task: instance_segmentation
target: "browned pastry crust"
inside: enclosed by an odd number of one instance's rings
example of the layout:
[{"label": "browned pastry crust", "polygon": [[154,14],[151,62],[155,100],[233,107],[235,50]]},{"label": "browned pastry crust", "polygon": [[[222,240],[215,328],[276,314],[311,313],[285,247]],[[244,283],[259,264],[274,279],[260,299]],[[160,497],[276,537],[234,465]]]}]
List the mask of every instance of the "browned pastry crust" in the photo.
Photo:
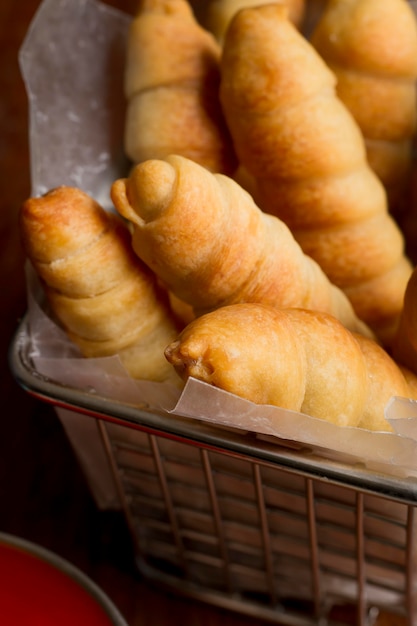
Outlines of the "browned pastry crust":
[{"label": "browned pastry crust", "polygon": [[369,381],[367,401],[360,420],[357,426],[371,430],[387,430],[386,420],[384,415],[384,411],[390,399],[395,396],[406,398],[416,397],[414,387],[416,381],[412,381],[412,375],[405,377],[405,372],[380,345],[365,337],[355,334],[356,339],[365,358]]},{"label": "browned pastry crust", "polygon": [[54,315],[85,357],[99,357],[117,354],[132,377],[161,381],[173,379],[163,354],[165,346],[178,332],[166,302],[157,288],[155,277],[132,251],[130,233],[117,215],[107,212],[87,194],[76,188],[61,186],[40,197],[29,198],[22,206],[20,213],[20,228],[24,250],[42,281],[48,302]]},{"label": "browned pastry crust", "polygon": [[298,309],[278,309],[254,303],[231,305],[209,313],[191,322],[167,348],[164,354],[182,379],[193,377],[257,403],[273,405],[301,412],[343,426],[356,426],[373,430],[392,431],[384,416],[384,409],[391,396],[408,397],[411,393],[407,383],[399,368],[382,348],[372,340],[350,333],[333,317],[323,313]]},{"label": "browned pastry crust", "polygon": [[[222,43],[229,24],[232,18],[239,10],[243,8],[265,4],[265,0],[209,0],[204,14],[204,24],[207,29],[212,32],[218,41]],[[302,27],[306,9],[306,5],[305,0],[278,0],[279,3],[284,5],[288,10],[289,19],[300,29]]]},{"label": "browned pastry crust", "polygon": [[282,307],[297,306],[330,312],[352,330],[369,334],[369,330],[355,314],[346,295],[331,283],[316,262],[304,254],[286,225],[279,219],[260,210],[247,192],[229,177],[212,173],[190,160],[175,154],[163,160],[150,160],[135,167],[128,178],[115,181],[110,191],[114,204],[121,215],[131,222],[133,230],[133,246],[138,256],[143,259],[174,295],[193,306],[196,314],[231,303],[242,302],[264,302]]},{"label": "browned pastry crust", "polygon": [[125,151],[135,164],[150,158],[162,158],[174,152],[195,160],[212,171],[230,173],[236,168],[236,158],[218,97],[220,48],[212,35],[198,24],[187,0],[141,0],[129,30],[125,79],[125,92],[128,101],[125,128]]},{"label": "browned pastry crust", "polygon": [[[240,162],[256,180],[257,201],[262,209],[284,220],[305,252],[316,260],[334,284],[346,291],[358,315],[368,323],[384,342],[389,344],[397,324],[406,285],[412,269],[404,254],[403,236],[396,223],[389,214],[385,191],[382,184],[367,163],[363,136],[354,118],[335,93],[335,76],[312,46],[289,21],[282,6],[271,4],[240,11],[233,19],[226,36],[221,66],[222,76],[220,96]],[[371,298],[365,296],[371,288]]]},{"label": "browned pastry crust", "polygon": [[412,140],[416,130],[417,122],[416,82],[417,76],[417,20],[408,0],[330,0],[311,37],[312,43],[335,74],[337,78],[336,90],[338,95],[352,113],[365,137],[368,161],[385,186],[393,210],[398,211],[403,203],[405,191],[411,171],[412,159]]}]

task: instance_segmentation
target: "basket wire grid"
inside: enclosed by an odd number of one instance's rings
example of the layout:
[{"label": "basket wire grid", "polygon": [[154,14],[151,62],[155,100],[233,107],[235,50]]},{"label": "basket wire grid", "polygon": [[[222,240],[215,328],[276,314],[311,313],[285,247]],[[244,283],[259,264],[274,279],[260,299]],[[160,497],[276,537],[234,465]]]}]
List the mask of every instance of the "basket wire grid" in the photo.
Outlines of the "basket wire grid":
[{"label": "basket wire grid", "polygon": [[159,413],[147,407],[131,407],[47,380],[34,371],[26,353],[27,335],[23,322],[11,346],[10,363],[15,378],[30,394],[52,404],[96,419],[117,486],[119,497],[134,543],[138,568],[145,577],[176,592],[271,622],[296,626],[331,624],[370,624],[381,609],[403,616],[407,626],[417,626],[415,599],[417,551],[416,542],[416,489],[413,481],[380,474],[315,456],[308,452],[260,440],[253,434],[238,433],[193,420]]},{"label": "basket wire grid", "polygon": [[339,611],[348,615],[356,605],[356,624],[368,624],[378,607],[393,610],[409,618],[409,624],[414,624],[413,592],[415,548],[415,506],[368,493],[356,488],[342,486],[286,468],[191,442],[140,431],[131,432],[123,426],[101,422],[101,430],[111,460],[121,499],[137,550],[139,568],[149,577],[159,580],[181,592],[278,623],[309,625],[323,623],[336,623],[331,616]]}]

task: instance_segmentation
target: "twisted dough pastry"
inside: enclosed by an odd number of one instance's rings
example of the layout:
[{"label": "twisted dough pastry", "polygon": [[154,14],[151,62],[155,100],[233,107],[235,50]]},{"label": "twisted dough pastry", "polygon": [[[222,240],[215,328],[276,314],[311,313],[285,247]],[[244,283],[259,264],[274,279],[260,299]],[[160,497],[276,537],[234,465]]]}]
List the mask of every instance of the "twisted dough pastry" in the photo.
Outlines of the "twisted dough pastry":
[{"label": "twisted dough pastry", "polygon": [[417,124],[416,80],[417,76],[417,24],[416,17],[407,0],[330,0],[311,37],[311,42],[337,77],[336,91],[338,95],[352,113],[364,135],[368,161],[385,186],[392,210],[397,213],[404,208],[405,192],[412,166],[412,146]]},{"label": "twisted dough pastry", "polygon": [[[224,40],[225,33],[232,18],[240,9],[261,4],[265,4],[265,0],[208,0],[204,15],[204,25],[209,31],[213,33],[217,41],[222,44]],[[289,19],[300,29],[302,25],[306,9],[305,0],[277,0],[282,4],[288,8],[289,15]]]},{"label": "twisted dough pastry", "polygon": [[283,307],[298,306],[331,312],[350,328],[370,335],[369,330],[355,314],[349,301],[340,289],[332,285],[317,263],[304,254],[287,227],[281,220],[260,210],[248,193],[229,177],[219,174],[213,174],[193,161],[173,154],[165,160],[150,160],[135,167],[128,178],[115,181],[111,189],[111,196],[117,211],[131,223],[133,230],[133,247],[140,258],[145,261],[171,292],[194,308],[196,315],[235,302],[264,302]]},{"label": "twisted dough pastry", "polygon": [[103,357],[117,354],[132,377],[152,380],[177,382],[164,357],[164,348],[177,335],[178,329],[150,271],[132,251],[130,233],[117,215],[108,213],[87,194],[76,188],[63,186],[52,190],[43,196],[29,199],[22,205],[19,217],[23,245],[28,258],[41,279],[49,305],[55,317],[85,357]]},{"label": "twisted dough pastry", "polygon": [[187,156],[211,170],[230,173],[236,168],[236,158],[218,97],[220,47],[212,35],[198,24],[187,0],[141,0],[129,29],[125,77],[125,93],[128,100],[125,127],[125,152],[135,164],[150,158],[162,158],[173,152]]},{"label": "twisted dough pastry", "polygon": [[405,288],[412,269],[409,260],[405,257],[403,235],[388,212],[385,189],[367,163],[364,141],[360,130],[349,111],[335,94],[335,77],[312,46],[288,20],[284,8],[271,4],[240,11],[233,19],[226,36],[221,67],[222,73],[220,96],[240,162],[256,180],[256,197],[260,208],[285,220],[304,251],[318,262],[333,283],[345,291],[359,316],[388,344],[392,339],[402,307]]},{"label": "twisted dough pastry", "polygon": [[192,321],[166,349],[165,356],[183,380],[193,377],[259,404],[268,404],[296,411],[343,426],[356,426],[372,430],[393,431],[384,414],[384,409],[392,396],[411,397],[411,390],[402,373],[383,348],[370,339],[350,333],[333,317],[323,313],[299,309],[279,309],[260,304],[235,304],[209,313]]}]

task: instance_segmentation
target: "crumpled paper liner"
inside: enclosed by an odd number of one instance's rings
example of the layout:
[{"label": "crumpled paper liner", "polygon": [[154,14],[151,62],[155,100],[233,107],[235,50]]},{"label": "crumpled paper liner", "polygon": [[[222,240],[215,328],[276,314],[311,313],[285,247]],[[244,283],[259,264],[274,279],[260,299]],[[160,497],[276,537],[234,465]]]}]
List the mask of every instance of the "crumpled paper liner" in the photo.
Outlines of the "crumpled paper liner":
[{"label": "crumpled paper liner", "polygon": [[109,204],[109,180],[125,172],[127,164],[122,144],[124,121],[123,71],[128,23],[129,17],[108,6],[87,0],[44,0],[34,17],[20,51],[19,60],[29,100],[30,124],[30,144],[32,195],[38,195],[59,184],[74,185],[91,194],[107,208]]},{"label": "crumpled paper liner", "polygon": [[[29,98],[32,195],[39,195],[51,188],[63,184],[77,186],[93,196],[106,208],[112,210],[109,192],[112,181],[127,174],[128,164],[123,153],[124,98],[123,93],[124,56],[129,17],[94,0],[43,0],[20,51],[20,63]],[[30,355],[36,371],[63,384],[138,406],[145,404],[162,411],[232,427],[291,442],[320,452],[322,456],[362,466],[396,476],[417,476],[417,402],[393,398],[387,409],[387,416],[397,434],[369,432],[355,428],[344,428],[294,412],[268,406],[259,406],[195,380],[189,380],[182,393],[166,384],[132,380],[126,373],[117,357],[101,359],[83,359],[76,348],[42,308],[42,290],[28,266],[28,307]],[[66,418],[61,414],[65,429],[82,464],[97,502],[103,508],[118,506],[117,493],[108,481],[109,469],[99,449],[101,445],[89,426]]]}]

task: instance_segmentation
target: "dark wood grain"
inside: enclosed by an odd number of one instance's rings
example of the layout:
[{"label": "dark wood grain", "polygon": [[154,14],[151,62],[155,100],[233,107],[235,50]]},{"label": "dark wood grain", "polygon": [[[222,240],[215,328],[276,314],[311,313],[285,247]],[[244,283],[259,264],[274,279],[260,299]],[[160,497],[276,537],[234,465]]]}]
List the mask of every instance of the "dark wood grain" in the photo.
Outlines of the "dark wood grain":
[{"label": "dark wood grain", "polygon": [[[94,504],[83,476],[59,422],[52,408],[31,398],[15,383],[9,370],[7,354],[12,337],[26,304],[23,264],[24,260],[19,240],[17,217],[20,204],[29,196],[30,188],[27,106],[26,95],[18,67],[17,54],[27,28],[39,4],[39,0],[27,0],[20,2],[1,0],[0,5],[0,219],[0,282],[1,306],[0,330],[1,364],[0,377],[1,407],[0,464],[0,532],[7,532],[38,543],[71,561],[96,581],[113,600],[131,626],[255,626],[259,621],[167,594],[140,578],[134,566],[130,537],[123,518],[118,513],[98,511]],[[134,12],[136,0],[114,0],[111,4],[129,13]],[[380,624],[398,626],[399,621],[386,616],[380,618]]]}]

